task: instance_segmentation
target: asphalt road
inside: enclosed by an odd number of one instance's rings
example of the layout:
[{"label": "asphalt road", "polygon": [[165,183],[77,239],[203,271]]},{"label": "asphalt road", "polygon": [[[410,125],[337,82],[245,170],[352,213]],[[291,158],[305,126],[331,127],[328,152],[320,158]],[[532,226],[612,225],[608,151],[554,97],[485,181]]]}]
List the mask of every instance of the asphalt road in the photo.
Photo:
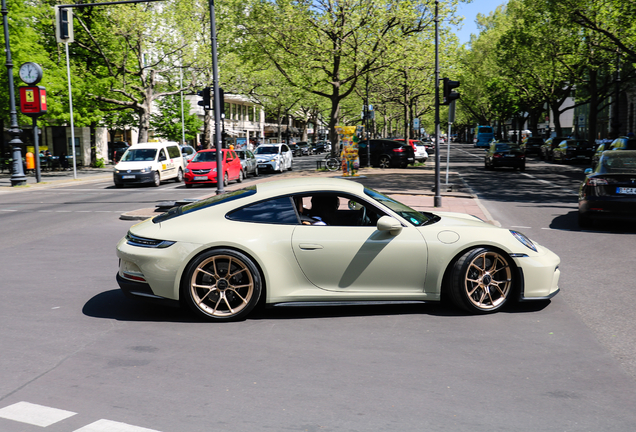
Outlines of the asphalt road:
[{"label": "asphalt road", "polygon": [[[78,432],[340,431],[630,431],[636,427],[636,386],[634,380],[634,315],[630,308],[630,249],[635,233],[614,227],[609,230],[579,231],[574,218],[576,181],[583,167],[553,166],[532,160],[526,173],[483,170],[480,154],[468,146],[454,145],[451,162],[501,225],[516,227],[562,256],[562,292],[548,304],[520,306],[491,316],[468,316],[440,304],[381,305],[348,307],[276,308],[259,312],[243,322],[220,324],[197,322],[187,312],[139,304],[123,297],[115,281],[117,262],[113,247],[134,222],[119,220],[119,214],[164,200],[196,196],[199,191],[168,182],[160,187],[115,189],[110,181],[0,195],[2,300],[0,309],[0,428],[4,432]],[[307,169],[316,162],[307,157]]]}]

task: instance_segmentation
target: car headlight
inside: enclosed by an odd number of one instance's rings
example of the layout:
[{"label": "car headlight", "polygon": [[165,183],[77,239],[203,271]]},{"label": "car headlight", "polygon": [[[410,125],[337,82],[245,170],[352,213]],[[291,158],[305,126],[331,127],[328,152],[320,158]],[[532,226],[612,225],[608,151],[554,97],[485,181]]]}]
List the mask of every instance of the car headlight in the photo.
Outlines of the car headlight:
[{"label": "car headlight", "polygon": [[537,248],[536,247],[533,243],[528,237],[521,233],[513,230],[509,230],[512,235],[525,246],[534,251],[537,252]]},{"label": "car headlight", "polygon": [[217,168],[215,167],[211,170],[213,172],[217,172]]},{"label": "car headlight", "polygon": [[190,173],[191,172],[190,169],[186,168],[185,171],[185,173]]},{"label": "car headlight", "polygon": [[151,172],[152,168],[151,166],[147,166],[149,167],[145,167],[140,170],[141,173],[147,173]]}]

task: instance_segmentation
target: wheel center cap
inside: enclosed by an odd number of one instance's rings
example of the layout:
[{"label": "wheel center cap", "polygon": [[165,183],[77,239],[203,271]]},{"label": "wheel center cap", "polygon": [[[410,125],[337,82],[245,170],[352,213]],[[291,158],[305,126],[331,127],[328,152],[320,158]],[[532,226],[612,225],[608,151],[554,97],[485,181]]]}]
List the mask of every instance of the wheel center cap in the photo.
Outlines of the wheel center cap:
[{"label": "wheel center cap", "polygon": [[225,279],[221,279],[217,281],[217,288],[222,291],[228,288],[228,283]]},{"label": "wheel center cap", "polygon": [[492,280],[491,276],[487,274],[488,275],[484,275],[482,279],[482,284],[486,286],[491,285],[489,284],[493,281]]}]

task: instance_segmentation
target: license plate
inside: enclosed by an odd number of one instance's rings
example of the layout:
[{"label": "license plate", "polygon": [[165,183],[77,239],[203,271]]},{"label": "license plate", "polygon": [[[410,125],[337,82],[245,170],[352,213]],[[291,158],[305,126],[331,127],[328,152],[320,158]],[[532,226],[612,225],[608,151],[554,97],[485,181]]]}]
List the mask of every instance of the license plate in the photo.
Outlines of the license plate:
[{"label": "license plate", "polygon": [[258,168],[267,168],[267,165],[265,164],[260,164],[259,163]]},{"label": "license plate", "polygon": [[505,157],[508,158],[513,158],[516,156],[512,154],[506,154]]},{"label": "license plate", "polygon": [[617,187],[616,193],[621,194],[629,194],[636,195],[636,188],[624,187]]},{"label": "license plate", "polygon": [[586,159],[586,156],[584,155],[577,155],[577,158],[584,159]]},{"label": "license plate", "polygon": [[134,175],[124,175],[123,174],[122,179],[134,179],[137,177]]},{"label": "license plate", "polygon": [[209,178],[206,176],[195,176],[194,179],[195,181],[206,180]]}]

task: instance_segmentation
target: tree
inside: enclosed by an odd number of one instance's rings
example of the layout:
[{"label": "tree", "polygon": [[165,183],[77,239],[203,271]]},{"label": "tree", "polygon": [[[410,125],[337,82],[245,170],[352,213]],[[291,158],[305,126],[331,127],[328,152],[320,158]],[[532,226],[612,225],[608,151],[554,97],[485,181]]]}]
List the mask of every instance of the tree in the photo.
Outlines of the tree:
[{"label": "tree", "polygon": [[187,101],[183,102],[185,105],[183,112],[183,129],[182,126],[182,99],[177,95],[168,95],[158,102],[159,113],[151,114],[150,124],[157,136],[176,142],[182,142],[183,132],[185,128],[185,141],[193,141],[196,137],[203,123],[196,114],[190,114],[189,109],[190,105]]},{"label": "tree", "polygon": [[335,127],[340,120],[341,102],[353,92],[360,78],[369,73],[384,67],[385,54],[401,45],[405,39],[418,34],[432,24],[432,10],[417,2],[397,2],[386,0],[346,0],[334,1],[324,0],[308,1],[279,0],[274,2],[266,0],[251,0],[246,5],[242,4],[238,18],[237,26],[243,29],[241,49],[246,61],[273,66],[290,85],[330,100],[329,124],[330,140],[334,143],[338,142]]}]

